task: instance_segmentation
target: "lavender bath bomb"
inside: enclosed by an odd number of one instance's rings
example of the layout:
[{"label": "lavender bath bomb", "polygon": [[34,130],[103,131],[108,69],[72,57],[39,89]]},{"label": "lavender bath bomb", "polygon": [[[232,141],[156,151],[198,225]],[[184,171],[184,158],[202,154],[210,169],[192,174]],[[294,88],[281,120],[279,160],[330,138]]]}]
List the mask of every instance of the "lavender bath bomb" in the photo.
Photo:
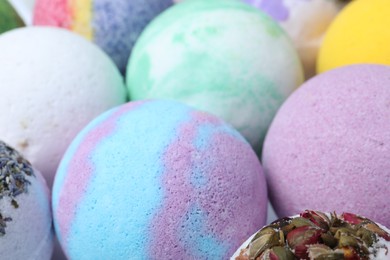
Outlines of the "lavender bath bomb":
[{"label": "lavender bath bomb", "polygon": [[327,72],[308,81],[285,102],[277,114],[269,130],[264,146],[262,159],[270,191],[270,197],[276,212],[280,216],[293,215],[307,208],[312,208],[327,212],[340,211],[350,211],[366,217],[390,227],[390,209],[388,205],[390,192],[390,67],[381,65],[354,65]]},{"label": "lavender bath bomb", "polygon": [[55,228],[61,244],[69,259],[227,259],[242,242],[248,236],[265,223],[267,200],[265,180],[260,163],[251,147],[237,131],[216,117],[176,102],[155,100],[132,102],[110,110],[96,118],[74,140],[64,156],[58,170],[53,189],[53,209]]},{"label": "lavender bath bomb", "polygon": [[40,172],[33,168],[29,161],[22,157],[20,153],[2,141],[0,141],[0,245],[1,259],[14,259],[49,260],[52,254],[53,248],[53,239],[52,218],[50,206],[50,193],[45,181]]}]

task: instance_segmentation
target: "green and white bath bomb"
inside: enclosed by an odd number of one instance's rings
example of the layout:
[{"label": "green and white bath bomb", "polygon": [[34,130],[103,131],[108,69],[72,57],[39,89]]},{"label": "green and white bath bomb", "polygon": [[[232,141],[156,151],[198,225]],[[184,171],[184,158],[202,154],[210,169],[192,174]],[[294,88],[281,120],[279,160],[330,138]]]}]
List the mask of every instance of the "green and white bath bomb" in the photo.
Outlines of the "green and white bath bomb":
[{"label": "green and white bath bomb", "polygon": [[160,15],[146,28],[133,49],[127,70],[127,85],[132,100],[151,98],[163,98],[179,100],[197,108],[217,115],[232,125],[243,134],[256,150],[260,151],[265,134],[271,121],[280,105],[296,87],[302,83],[303,79],[302,67],[292,43],[280,27],[274,22],[255,8],[235,0],[190,0],[172,7]]}]

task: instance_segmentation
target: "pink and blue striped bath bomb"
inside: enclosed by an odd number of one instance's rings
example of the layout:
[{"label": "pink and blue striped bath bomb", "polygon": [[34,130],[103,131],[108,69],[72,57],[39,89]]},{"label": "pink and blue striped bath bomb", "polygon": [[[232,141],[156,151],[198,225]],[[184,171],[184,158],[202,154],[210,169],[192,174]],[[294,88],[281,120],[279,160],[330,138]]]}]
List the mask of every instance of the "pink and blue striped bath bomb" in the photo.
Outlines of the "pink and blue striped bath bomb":
[{"label": "pink and blue striped bath bomb", "polygon": [[353,65],[324,73],[303,84],[283,105],[277,114],[270,128],[265,141],[262,160],[270,191],[270,197],[278,216],[294,215],[307,208],[330,212],[355,212],[390,227],[390,209],[389,205],[390,190],[390,67],[382,65]]},{"label": "pink and blue striped bath bomb", "polygon": [[260,163],[251,147],[238,132],[216,117],[176,102],[156,100],[129,103],[108,111],[95,119],[75,138],[65,154],[58,170],[53,189],[53,206],[55,229],[66,255],[71,259],[227,259],[246,238],[265,223],[267,198],[265,180]]}]

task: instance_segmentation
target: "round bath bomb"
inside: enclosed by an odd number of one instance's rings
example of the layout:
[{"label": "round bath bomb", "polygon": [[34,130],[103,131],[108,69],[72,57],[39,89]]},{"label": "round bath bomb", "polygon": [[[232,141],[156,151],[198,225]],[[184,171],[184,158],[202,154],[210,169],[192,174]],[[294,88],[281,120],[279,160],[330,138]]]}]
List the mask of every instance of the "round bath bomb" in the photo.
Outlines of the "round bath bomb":
[{"label": "round bath bomb", "polygon": [[61,244],[68,257],[73,259],[227,259],[245,238],[265,223],[267,206],[266,184],[259,161],[250,146],[239,133],[219,119],[176,102],[155,100],[132,102],[104,113],[89,124],[74,140],[65,154],[59,167],[53,188],[53,207],[55,228]]},{"label": "round bath bomb", "polygon": [[117,0],[115,1],[109,0],[36,0],[33,22],[36,25],[46,25],[62,27],[78,33],[97,44],[111,57],[122,72],[125,72],[129,56],[132,48],[137,38],[144,28],[154,17],[167,8],[172,5],[172,0]]},{"label": "round bath bomb", "polygon": [[327,28],[344,5],[346,1],[336,0],[313,0],[309,1],[295,0],[245,0],[243,1],[258,8],[266,13],[276,20],[292,39],[301,59],[304,69],[306,78],[309,78],[315,75],[316,69],[316,63],[318,52],[322,42],[323,36]]},{"label": "round bath bomb", "polygon": [[278,112],[270,128],[265,141],[262,160],[270,191],[270,197],[276,212],[280,216],[293,215],[307,208],[312,208],[328,212],[339,211],[348,211],[363,215],[390,227],[390,210],[388,206],[390,194],[390,105],[390,67],[381,65],[352,65],[327,72],[308,81],[285,102]]},{"label": "round bath bomb", "polygon": [[335,213],[325,213],[317,211],[307,210],[298,215],[282,218],[264,227],[253,235],[236,251],[231,260],[268,259],[308,259],[312,260],[321,259],[365,259],[388,260],[390,257],[390,231],[385,227],[367,218],[351,213],[343,213],[339,215]]},{"label": "round bath bomb", "polygon": [[6,31],[19,27],[23,27],[24,23],[21,18],[12,6],[8,1],[9,0],[3,0],[1,1],[0,2],[0,34]]},{"label": "round bath bomb", "polygon": [[33,168],[31,164],[15,150],[0,140],[0,243],[1,259],[36,259],[49,260],[52,254],[53,248],[53,239],[52,218],[50,206],[50,197],[48,188],[45,181],[40,172]]},{"label": "round bath bomb", "polygon": [[127,73],[127,84],[132,100],[151,98],[163,98],[179,100],[204,111],[217,115],[235,127],[251,144],[256,150],[260,151],[265,134],[276,111],[287,97],[303,80],[302,68],[296,52],[290,40],[276,23],[255,8],[238,1],[214,0],[201,0],[197,1],[186,1],[176,5],[159,16],[147,27],[136,44],[129,62]]},{"label": "round bath bomb", "polygon": [[62,29],[32,27],[14,30],[0,35],[0,92],[0,110],[5,112],[0,113],[0,136],[8,143],[25,155],[29,160],[46,178],[50,187],[60,160],[68,145],[75,136],[88,122],[101,113],[126,101],[126,92],[121,75],[115,65],[99,48],[77,35]]},{"label": "round bath bomb", "polygon": [[320,50],[317,68],[319,73],[338,67],[351,64],[368,63],[381,64],[390,65],[390,32],[389,28],[390,20],[390,1],[386,0],[373,0],[371,1],[353,1],[341,12],[333,22],[326,33],[323,44]]}]

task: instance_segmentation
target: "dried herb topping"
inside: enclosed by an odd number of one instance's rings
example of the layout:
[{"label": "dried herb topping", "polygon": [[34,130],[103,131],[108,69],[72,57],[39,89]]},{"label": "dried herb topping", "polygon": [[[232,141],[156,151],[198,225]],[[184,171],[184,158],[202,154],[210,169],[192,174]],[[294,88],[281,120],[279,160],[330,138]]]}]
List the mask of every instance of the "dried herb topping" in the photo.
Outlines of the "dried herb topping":
[{"label": "dried herb topping", "polygon": [[344,213],[339,216],[335,213],[329,215],[316,211],[307,210],[297,217],[291,218],[282,218],[261,229],[254,237],[246,249],[242,250],[236,260],[261,260],[266,259],[277,260],[310,259],[320,260],[327,259],[341,259],[366,260],[373,256],[375,257],[379,249],[385,249],[390,259],[390,253],[384,244],[377,243],[380,238],[390,242],[390,234],[385,231],[374,222],[370,220],[351,213]]},{"label": "dried herb topping", "polygon": [[[14,208],[18,208],[19,205],[16,199],[17,196],[23,193],[27,193],[28,187],[31,183],[25,178],[30,176],[34,176],[33,169],[30,163],[19,154],[16,150],[9,146],[4,142],[0,141],[0,199],[7,197],[11,199],[11,204]],[[0,236],[6,235],[5,229],[7,225],[6,222],[12,221],[12,217],[4,217],[0,208]]]}]

